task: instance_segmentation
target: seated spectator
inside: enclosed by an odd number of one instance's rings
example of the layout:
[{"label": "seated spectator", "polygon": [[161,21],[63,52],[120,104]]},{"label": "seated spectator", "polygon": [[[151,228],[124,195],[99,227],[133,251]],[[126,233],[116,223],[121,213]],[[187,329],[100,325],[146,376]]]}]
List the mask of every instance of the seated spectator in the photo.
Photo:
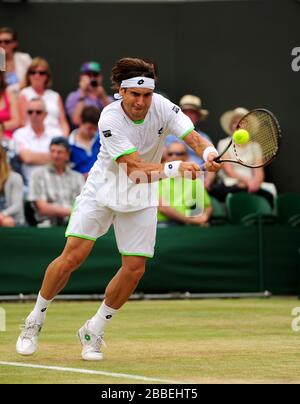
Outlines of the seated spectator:
[{"label": "seated spectator", "polygon": [[29,121],[28,125],[14,132],[15,151],[22,163],[22,173],[26,184],[28,184],[30,176],[34,170],[45,164],[49,163],[50,159],[49,148],[50,143],[53,138],[61,134],[58,130],[46,128],[44,123],[47,117],[46,108],[44,102],[41,98],[36,98],[28,102],[27,107],[27,114]]},{"label": "seated spectator", "polygon": [[[179,100],[179,105],[182,110],[192,121],[195,127],[195,130],[202,136],[207,139],[211,142],[210,137],[199,128],[200,122],[204,121],[208,117],[209,112],[201,107],[202,106],[202,102],[200,98],[194,95],[185,95]],[[200,165],[203,163],[203,160],[197,155],[193,149],[188,146],[187,147],[190,162],[193,161]],[[166,144],[167,146],[174,142],[178,142],[178,138],[174,135],[169,135],[166,139]]]},{"label": "seated spectator", "polygon": [[100,113],[98,109],[94,107],[85,107],[81,113],[80,126],[72,132],[69,138],[69,142],[71,149],[71,158],[72,168],[82,174],[87,178],[89,172],[97,159],[100,148],[100,139],[98,131],[98,124]]},{"label": "seated spectator", "polygon": [[[208,110],[202,108],[202,103],[201,99],[197,96],[193,95],[185,95],[179,100],[179,105],[182,110],[192,121],[195,127],[195,130],[202,136],[208,140],[213,143],[208,135],[200,129],[201,123],[208,118],[209,112]],[[189,160],[195,162],[200,165],[204,162],[196,153],[193,149],[187,146]],[[204,182],[205,188],[209,188],[211,183],[215,180],[215,173],[206,173]],[[178,138],[173,135],[168,135],[166,141],[166,145],[170,145],[173,141],[178,142]]]},{"label": "seated spectator", "polygon": [[[245,191],[265,197],[273,207],[273,198],[276,194],[276,189],[274,184],[264,182],[264,168],[249,168],[238,164],[230,163],[224,163],[223,168],[218,174],[217,180],[212,185],[209,191],[212,196],[216,197],[219,201],[224,202],[228,193],[232,193]],[[222,129],[227,133],[228,137],[219,141],[218,146],[219,153],[223,152],[230,141],[233,133],[236,129],[240,119],[249,112],[247,109],[239,107],[234,110],[225,112],[221,117],[220,121]],[[245,144],[247,145],[239,146],[244,148],[243,155],[254,153],[256,152],[251,144]],[[232,159],[236,158],[230,150],[227,153],[227,158]]]},{"label": "seated spectator", "polygon": [[32,60],[29,54],[20,52],[17,51],[18,47],[18,40],[16,32],[12,28],[6,27],[2,27],[0,30],[0,46],[5,50],[6,58],[6,63],[5,80],[7,84],[10,91],[18,93],[20,90],[20,88],[24,83],[26,72]]},{"label": "seated spectator", "polygon": [[108,96],[103,86],[103,76],[100,64],[96,62],[86,62],[81,66],[79,81],[79,88],[75,91],[69,94],[66,100],[66,110],[72,125],[74,128],[79,126],[81,113],[84,107],[89,106],[93,106],[101,112],[105,106],[114,101],[113,97]]},{"label": "seated spectator", "polygon": [[30,180],[29,188],[28,201],[32,203],[36,212],[36,219],[39,223],[55,225],[65,225],[69,219],[72,211],[72,206],[76,198],[79,194],[84,184],[84,177],[80,174],[70,169],[68,165],[70,157],[70,147],[67,140],[63,137],[58,137],[51,140],[50,151],[50,164],[34,172]]},{"label": "seated spectator", "polygon": [[[201,226],[207,226],[212,213],[212,208],[209,196],[204,187],[202,182],[199,178],[195,180],[179,177],[177,178],[170,178],[164,179],[159,182],[159,197],[158,222],[164,222],[170,224],[191,224]],[[187,161],[189,160],[187,146],[180,142],[174,142],[167,148],[167,161],[174,161],[178,160]]]},{"label": "seated spectator", "polygon": [[4,149],[0,144],[0,227],[12,227],[24,224],[23,194],[23,181],[21,175],[12,171],[8,162],[7,156]]},{"label": "seated spectator", "polygon": [[34,58],[27,71],[25,81],[25,88],[22,89],[20,93],[19,101],[21,116],[21,123],[24,127],[28,122],[28,117],[27,113],[28,107],[28,103],[35,98],[42,98],[45,104],[47,112],[47,118],[44,125],[50,130],[55,130],[61,134],[68,136],[70,132],[69,125],[67,121],[63,103],[60,95],[51,89],[52,85],[52,74],[48,63],[45,59],[39,58]]},{"label": "seated spectator", "polygon": [[12,138],[13,131],[19,127],[19,113],[17,97],[14,93],[7,91],[7,86],[5,81],[4,72],[0,71],[0,120],[1,132],[3,137],[3,141],[5,137],[7,141]]}]

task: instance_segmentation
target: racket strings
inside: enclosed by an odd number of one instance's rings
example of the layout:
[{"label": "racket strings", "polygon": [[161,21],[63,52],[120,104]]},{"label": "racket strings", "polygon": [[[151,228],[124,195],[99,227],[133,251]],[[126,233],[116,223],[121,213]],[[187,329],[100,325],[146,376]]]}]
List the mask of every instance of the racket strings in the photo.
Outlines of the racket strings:
[{"label": "racket strings", "polygon": [[249,166],[254,167],[265,165],[275,157],[279,149],[280,131],[277,123],[273,117],[266,111],[254,111],[244,117],[239,123],[238,127],[247,130],[250,136],[249,142],[244,145],[238,145],[234,144],[234,151],[236,156],[239,161]]}]

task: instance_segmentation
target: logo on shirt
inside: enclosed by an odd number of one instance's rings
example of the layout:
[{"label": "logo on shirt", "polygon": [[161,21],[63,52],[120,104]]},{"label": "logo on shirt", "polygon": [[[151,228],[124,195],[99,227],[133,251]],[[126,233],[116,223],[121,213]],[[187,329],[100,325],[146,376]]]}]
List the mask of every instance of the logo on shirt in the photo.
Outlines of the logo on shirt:
[{"label": "logo on shirt", "polygon": [[112,135],[111,131],[109,130],[105,130],[107,131],[103,131],[103,136],[106,138],[113,136]]},{"label": "logo on shirt", "polygon": [[176,114],[179,112],[180,108],[174,105],[172,109]]},{"label": "logo on shirt", "polygon": [[141,85],[144,84],[144,80],[142,79],[140,79],[137,84]]},{"label": "logo on shirt", "polygon": [[158,130],[158,134],[161,135],[163,132],[163,127]]}]

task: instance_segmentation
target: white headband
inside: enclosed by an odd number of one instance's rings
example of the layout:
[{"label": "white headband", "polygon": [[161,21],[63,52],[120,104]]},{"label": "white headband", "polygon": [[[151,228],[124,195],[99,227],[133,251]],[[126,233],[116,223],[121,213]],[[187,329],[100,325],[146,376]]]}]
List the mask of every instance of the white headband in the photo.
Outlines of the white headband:
[{"label": "white headband", "polygon": [[139,88],[137,87],[143,88],[147,88],[153,90],[155,89],[155,80],[151,78],[145,77],[139,76],[141,77],[136,77],[121,81],[121,88]]}]

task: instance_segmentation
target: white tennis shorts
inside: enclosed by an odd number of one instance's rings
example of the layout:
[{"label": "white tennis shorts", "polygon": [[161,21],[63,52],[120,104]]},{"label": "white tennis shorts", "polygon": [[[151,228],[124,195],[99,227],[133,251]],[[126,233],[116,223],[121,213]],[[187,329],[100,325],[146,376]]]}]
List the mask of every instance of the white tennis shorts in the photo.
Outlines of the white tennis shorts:
[{"label": "white tennis shorts", "polygon": [[141,210],[130,212],[117,212],[112,210],[108,207],[99,205],[95,199],[80,196],[76,199],[66,232],[66,237],[71,236],[95,241],[107,232],[113,223],[115,235],[119,251],[122,255],[135,256],[143,256],[153,258],[155,245],[157,222],[157,207],[149,207]]}]

